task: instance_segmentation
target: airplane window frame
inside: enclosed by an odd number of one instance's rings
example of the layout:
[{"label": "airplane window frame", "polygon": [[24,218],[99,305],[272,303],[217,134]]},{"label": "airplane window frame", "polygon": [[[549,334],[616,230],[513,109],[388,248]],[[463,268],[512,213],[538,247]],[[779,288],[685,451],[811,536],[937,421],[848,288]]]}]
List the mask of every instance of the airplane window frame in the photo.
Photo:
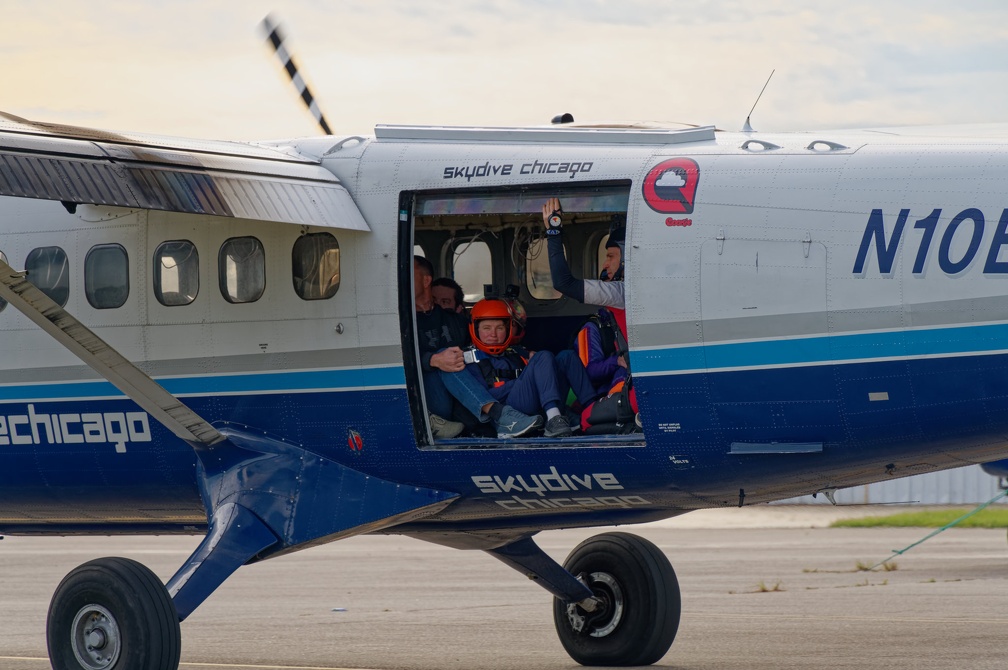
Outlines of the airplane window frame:
[{"label": "airplane window frame", "polygon": [[[58,246],[48,246],[33,248],[26,257],[24,268],[28,281],[61,307],[65,307],[68,302],[70,293],[70,273],[69,260],[65,250]],[[52,276],[52,268],[60,266],[55,282],[45,286],[40,285],[32,278],[34,274],[40,277],[43,267],[47,276]],[[51,261],[42,266],[32,268],[42,256],[49,253],[53,254]],[[50,262],[61,257],[63,262]]]},{"label": "airplane window frame", "polygon": [[[464,303],[468,305],[474,304],[484,298],[484,285],[493,284],[495,268],[493,254],[489,244],[480,238],[481,234],[460,238],[452,238],[448,244],[447,255],[451,260],[451,277],[463,287],[464,295]],[[465,254],[481,249],[476,244],[481,244],[487,258],[482,262],[478,259],[473,269],[486,268],[486,281],[473,282],[471,277],[461,276],[457,260]],[[470,262],[468,258],[463,271],[468,271]],[[474,286],[478,289],[475,292],[470,289]],[[458,251],[460,247],[464,247],[463,252]],[[467,286],[470,291],[466,291]]]},{"label": "airplane window frame", "polygon": [[[121,245],[116,243],[108,243],[93,246],[86,254],[84,264],[84,288],[85,296],[89,304],[96,309],[114,309],[123,306],[128,299],[130,292],[129,258],[127,250]],[[95,288],[93,284],[97,274],[93,265],[94,254],[113,250],[118,250],[123,263],[121,274],[126,283],[115,286],[103,286]],[[118,289],[117,296],[121,295],[121,301],[115,302],[106,302],[98,298],[97,292],[106,289]],[[104,259],[102,263],[108,263]]]},{"label": "airplane window frame", "polygon": [[606,244],[611,234],[606,231],[599,239],[597,246],[597,250],[595,258],[594,278],[598,278],[606,261],[606,255],[607,251]]},{"label": "airplane window frame", "polygon": [[[331,232],[319,232],[317,233],[306,233],[298,237],[292,246],[291,278],[294,290],[298,297],[305,301],[324,300],[330,299],[338,293],[341,283],[341,254],[338,239]],[[334,246],[322,249],[321,253],[299,254],[299,248],[315,243],[307,240],[317,240],[325,238],[331,239]],[[329,262],[335,257],[335,273],[332,268],[326,268],[325,273],[331,276],[324,286],[321,282],[323,256],[334,250],[336,255],[329,255]],[[316,246],[306,250],[312,252],[320,251]],[[300,277],[297,271],[301,268]]]},{"label": "airplane window frame", "polygon": [[[226,301],[232,304],[244,304],[256,302],[263,296],[266,286],[266,271],[265,250],[261,241],[254,236],[236,236],[226,240],[221,244],[218,254],[218,281],[221,294]],[[229,245],[251,240],[254,244],[253,249],[241,263],[228,253]],[[232,295],[228,284],[227,259],[234,261],[236,270],[235,283],[235,291],[240,295]],[[246,260],[253,263],[258,259],[257,267],[253,268],[250,273],[245,271],[250,263],[245,263]]]},{"label": "airplane window frame", "polygon": [[[524,269],[524,278],[525,288],[531,298],[542,303],[550,303],[562,298],[563,294],[553,288],[551,272],[549,266],[549,261],[546,237],[537,237],[526,247],[524,255],[525,262]],[[546,280],[538,286],[531,285],[530,281],[535,276],[532,269],[534,263],[541,263],[545,261],[545,273],[540,273],[540,277]],[[534,259],[529,257],[533,244],[537,244],[541,247]],[[562,241],[565,258],[569,259],[568,244]]]},{"label": "airplane window frame", "polygon": [[[0,312],[2,312],[6,307],[8,303],[4,298],[0,298]],[[5,254],[0,250],[0,260],[3,260],[4,263],[8,263],[8,260]]]},{"label": "airplane window frame", "polygon": [[[154,294],[159,303],[167,307],[174,307],[192,304],[198,296],[200,287],[199,272],[199,252],[195,244],[188,240],[167,240],[158,245],[153,255],[153,288]],[[180,297],[175,299],[168,299],[162,284],[161,262],[164,256],[163,252],[171,245],[188,245],[190,251],[183,260],[186,265],[182,269],[177,269],[178,279],[178,290],[171,292]],[[191,293],[183,290],[191,287],[183,285],[183,278],[195,284],[195,288]],[[180,261],[176,260],[176,268],[179,268]]]}]

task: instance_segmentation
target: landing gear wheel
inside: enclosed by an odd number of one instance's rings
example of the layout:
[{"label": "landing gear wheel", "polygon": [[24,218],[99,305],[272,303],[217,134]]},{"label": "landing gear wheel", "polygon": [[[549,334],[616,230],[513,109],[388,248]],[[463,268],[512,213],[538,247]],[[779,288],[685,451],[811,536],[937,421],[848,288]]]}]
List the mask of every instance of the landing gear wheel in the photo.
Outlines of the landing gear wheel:
[{"label": "landing gear wheel", "polygon": [[681,599],[676,575],[666,556],[652,543],[635,535],[624,533],[606,533],[588,539],[577,546],[566,560],[564,567],[588,586],[599,602],[594,611],[588,611],[579,605],[554,600],[554,623],[561,642],[570,656],[581,665],[633,666],[654,664],[666,654],[676,636],[681,612]]},{"label": "landing gear wheel", "polygon": [[128,670],[141,668],[152,670],[177,670],[180,661],[181,637],[179,621],[174,604],[165,587],[154,573],[138,562],[123,558],[100,558],[81,565],[67,575],[56,590],[50,605],[47,622],[47,644],[53,670]]}]

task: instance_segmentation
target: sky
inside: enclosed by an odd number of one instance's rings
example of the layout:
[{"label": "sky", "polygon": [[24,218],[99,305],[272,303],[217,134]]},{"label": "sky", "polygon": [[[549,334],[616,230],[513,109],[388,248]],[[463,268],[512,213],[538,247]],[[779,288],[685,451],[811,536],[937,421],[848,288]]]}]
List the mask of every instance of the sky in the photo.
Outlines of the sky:
[{"label": "sky", "polygon": [[271,11],[283,26],[289,47],[335,134],[369,134],[377,123],[500,126],[547,124],[556,113],[571,112],[578,122],[685,122],[738,131],[771,71],[776,71],[751,118],[757,131],[1001,122],[1008,120],[1008,3],[1001,0],[692,0],[509,0],[420,2],[413,0],[0,0],[0,111],[31,119],[107,129],[210,139],[276,139],[320,134],[317,124],[301,104],[258,28],[260,20]]}]

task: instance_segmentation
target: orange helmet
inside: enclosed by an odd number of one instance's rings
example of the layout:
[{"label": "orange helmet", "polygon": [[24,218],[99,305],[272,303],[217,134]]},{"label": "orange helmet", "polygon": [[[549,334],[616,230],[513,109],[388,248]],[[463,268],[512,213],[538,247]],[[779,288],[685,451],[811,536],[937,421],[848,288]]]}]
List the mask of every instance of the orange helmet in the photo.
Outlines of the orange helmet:
[{"label": "orange helmet", "polygon": [[[507,301],[499,299],[484,299],[475,304],[471,311],[470,333],[473,344],[479,349],[491,355],[500,355],[510,346],[518,342],[524,333],[525,321],[525,312],[523,306],[516,301],[512,304]],[[481,341],[478,336],[479,322],[488,319],[502,320],[507,328],[507,336],[502,344],[488,344]]]}]

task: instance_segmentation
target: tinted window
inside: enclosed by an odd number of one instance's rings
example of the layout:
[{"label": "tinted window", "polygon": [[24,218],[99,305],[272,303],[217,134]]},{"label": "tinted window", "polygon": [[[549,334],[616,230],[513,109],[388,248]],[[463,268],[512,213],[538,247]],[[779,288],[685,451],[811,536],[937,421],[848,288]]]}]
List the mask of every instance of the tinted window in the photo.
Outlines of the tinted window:
[{"label": "tinted window", "polygon": [[129,294],[129,276],[128,257],[125,249],[118,243],[94,246],[85,257],[84,281],[85,293],[88,303],[97,309],[107,309],[121,307],[126,301]]},{"label": "tinted window", "polygon": [[28,255],[25,262],[25,270],[27,274],[27,279],[60,306],[65,306],[69,296],[69,266],[66,254],[61,248],[53,246],[34,249]]},{"label": "tinted window", "polygon": [[338,291],[340,281],[340,259],[339,246],[335,237],[328,233],[305,234],[295,242],[292,252],[292,275],[294,289],[298,296],[305,300],[329,299]]},{"label": "tinted window", "polygon": [[265,286],[265,265],[264,250],[260,241],[252,236],[228,239],[220,249],[218,263],[220,289],[224,298],[230,303],[243,303],[254,302],[262,296]]},{"label": "tinted window", "polygon": [[490,250],[487,244],[477,239],[456,244],[453,255],[453,277],[462,286],[465,296],[465,302],[470,304],[480,301],[484,296],[484,285],[493,283],[493,273]]},{"label": "tinted window", "polygon": [[158,246],[154,255],[154,292],[158,301],[165,306],[176,306],[190,304],[195,300],[199,290],[199,262],[197,249],[190,241],[167,241]]}]

